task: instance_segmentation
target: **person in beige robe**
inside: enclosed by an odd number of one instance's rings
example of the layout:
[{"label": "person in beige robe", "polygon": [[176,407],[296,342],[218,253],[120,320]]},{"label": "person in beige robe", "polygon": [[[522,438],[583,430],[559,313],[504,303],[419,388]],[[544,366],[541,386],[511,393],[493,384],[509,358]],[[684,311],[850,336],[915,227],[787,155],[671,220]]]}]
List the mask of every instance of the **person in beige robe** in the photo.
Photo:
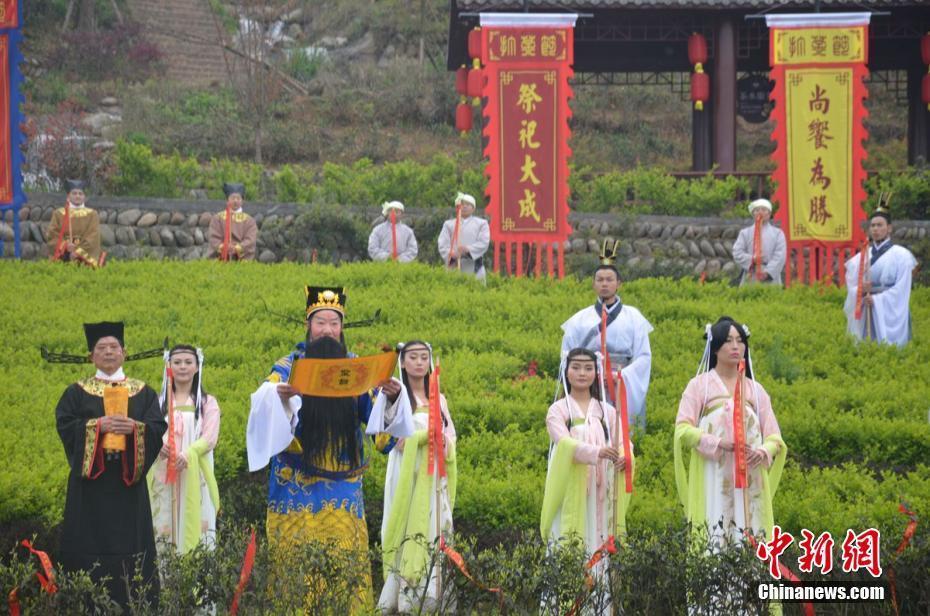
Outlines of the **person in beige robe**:
[{"label": "person in beige robe", "polygon": [[228,208],[214,215],[211,221],[209,231],[209,242],[212,257],[222,258],[225,238],[227,211],[231,213],[230,234],[228,260],[255,260],[258,230],[255,220],[242,210],[244,184],[227,184],[223,187],[227,200]]},{"label": "person in beige robe", "polygon": [[105,255],[101,248],[99,225],[99,217],[96,211],[86,206],[85,183],[79,180],[66,180],[66,186],[68,193],[66,206],[56,209],[53,213],[46,237],[52,261],[71,261],[94,268],[103,265]]}]

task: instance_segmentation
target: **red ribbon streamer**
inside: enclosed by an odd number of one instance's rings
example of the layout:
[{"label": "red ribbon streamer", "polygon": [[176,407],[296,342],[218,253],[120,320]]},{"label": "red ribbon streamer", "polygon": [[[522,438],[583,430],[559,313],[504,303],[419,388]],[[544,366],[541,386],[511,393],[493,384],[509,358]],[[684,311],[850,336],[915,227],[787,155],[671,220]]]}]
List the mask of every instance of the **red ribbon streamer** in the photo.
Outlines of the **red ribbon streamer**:
[{"label": "red ribbon streamer", "polygon": [[863,289],[866,264],[866,259],[868,243],[868,240],[864,240],[859,255],[859,265],[854,317],[857,321],[862,318]]},{"label": "red ribbon streamer", "polygon": [[459,235],[462,217],[462,206],[459,204],[456,205],[456,217],[450,247],[450,251],[448,256],[447,265],[451,266],[454,260],[459,260],[458,250],[459,246]]},{"label": "red ribbon streamer", "polygon": [[[902,536],[902,539],[894,553],[899,556],[907,547],[916,531],[918,519],[915,513],[910,510],[903,501],[899,505],[899,511],[904,515],[909,516],[909,521]],[[892,604],[896,615],[900,613],[897,593],[895,571],[890,565],[887,569],[887,574],[892,597]]]},{"label": "red ribbon streamer", "polygon": [[[776,562],[780,575],[795,584],[801,584],[801,580],[795,575],[793,571],[781,562],[780,560],[776,559]],[[804,612],[806,616],[815,616],[815,611],[812,603],[808,602],[804,602],[802,605]],[[753,550],[755,551],[757,547],[757,542],[754,536],[747,530],[745,534]]]},{"label": "red ribbon streamer", "polygon": [[754,275],[757,280],[762,280],[763,276],[762,265],[762,215],[755,216],[753,248],[753,261]]},{"label": "red ribbon streamer", "polygon": [[178,472],[176,468],[177,456],[175,435],[174,406],[174,397],[173,393],[174,383],[173,370],[168,366],[166,373],[168,383],[166,389],[166,408],[168,416],[167,464],[165,479],[166,484],[171,484],[178,480]]},{"label": "red ribbon streamer", "polygon": [[250,540],[245,552],[240,577],[229,612],[230,616],[234,616],[238,613],[239,602],[242,594],[250,578],[254,562],[256,550],[256,538],[254,528],[251,532]]},{"label": "red ribbon streamer", "polygon": [[589,572],[606,556],[617,552],[616,542],[614,536],[610,535],[604,543],[598,548],[594,552],[585,565],[586,576],[585,579],[585,586],[577,598],[572,608],[566,614],[566,616],[573,616],[577,614],[585,597],[586,591],[589,594],[594,587],[594,581]]},{"label": "red ribbon streamer", "polygon": [[[20,545],[26,548],[32,554],[38,558],[42,570],[36,572],[36,576],[43,591],[49,594],[54,594],[58,590],[54,580],[54,572],[52,566],[52,561],[46,552],[35,549],[29,540],[21,540]],[[21,606],[18,595],[18,588],[14,588],[8,595],[8,607],[10,616],[20,616],[21,612]]]},{"label": "red ribbon streamer", "polygon": [[745,373],[745,360],[741,360],[738,369],[738,379],[734,390],[733,411],[734,464],[735,477],[734,488],[744,489],[748,487],[747,466],[745,447],[745,429],[743,411],[743,404],[742,383]]},{"label": "red ribbon streamer", "polygon": [[220,257],[221,261],[226,262],[229,260],[229,247],[231,240],[232,204],[231,201],[227,201],[226,208],[226,215],[224,229],[224,241]]},{"label": "red ribbon streamer", "polygon": [[616,387],[614,379],[610,357],[607,351],[607,322],[608,308],[606,303],[602,303],[600,332],[601,338],[601,352],[603,360],[603,374],[605,375],[606,383],[607,395],[614,391]]},{"label": "red ribbon streamer", "polygon": [[396,224],[396,211],[392,208],[390,213],[390,217],[392,240],[392,260],[397,261],[398,255],[397,245]]},{"label": "red ribbon streamer", "polygon": [[429,375],[429,408],[428,431],[428,474],[431,475],[438,471],[438,477],[446,477],[446,472],[443,428],[441,410],[439,382],[440,366],[437,361],[436,369]]},{"label": "red ribbon streamer", "polygon": [[621,371],[617,371],[617,378],[618,383],[617,392],[618,404],[621,421],[621,433],[623,453],[626,464],[624,469],[625,479],[625,491],[630,494],[633,492],[632,459],[631,444],[629,436],[629,425],[628,402],[625,381]]},{"label": "red ribbon streamer", "polygon": [[479,589],[498,595],[499,610],[503,612],[504,596],[501,589],[497,587],[493,588],[487,586],[477,581],[468,571],[462,555],[450,547],[446,544],[444,539],[441,535],[439,538],[439,548],[464,576]]}]

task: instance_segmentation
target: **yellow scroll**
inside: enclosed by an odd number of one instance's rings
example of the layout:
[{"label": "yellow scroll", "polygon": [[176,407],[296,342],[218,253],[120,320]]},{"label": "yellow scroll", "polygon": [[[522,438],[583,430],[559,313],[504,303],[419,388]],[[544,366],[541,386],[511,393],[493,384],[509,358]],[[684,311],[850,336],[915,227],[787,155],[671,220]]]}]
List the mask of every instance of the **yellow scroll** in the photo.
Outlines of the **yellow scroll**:
[{"label": "yellow scroll", "polygon": [[[104,409],[106,416],[119,416],[126,417],[128,414],[128,408],[129,390],[123,386],[108,386],[103,389]],[[102,445],[105,451],[124,451],[126,448],[126,439],[125,435],[106,433],[103,437]]]},{"label": "yellow scroll", "polygon": [[343,397],[358,396],[367,392],[383,381],[391,377],[397,360],[397,353],[392,351],[376,355],[355,358],[337,359],[299,359],[292,366],[288,382],[302,394],[323,397]]}]

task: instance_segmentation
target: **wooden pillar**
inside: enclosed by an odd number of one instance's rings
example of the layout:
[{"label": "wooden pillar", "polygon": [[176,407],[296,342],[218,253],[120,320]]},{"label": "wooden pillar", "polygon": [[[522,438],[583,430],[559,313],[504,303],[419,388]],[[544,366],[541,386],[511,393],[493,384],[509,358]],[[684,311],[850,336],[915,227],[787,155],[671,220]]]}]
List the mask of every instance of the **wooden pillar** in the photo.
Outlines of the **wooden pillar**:
[{"label": "wooden pillar", "polygon": [[908,124],[907,140],[908,150],[907,161],[909,165],[916,165],[921,158],[924,162],[930,161],[930,111],[921,99],[921,82],[927,70],[921,65],[910,67],[907,72]]},{"label": "wooden pillar", "polygon": [[713,108],[710,100],[703,111],[694,110],[692,104],[692,171],[710,171],[713,166]]},{"label": "wooden pillar", "polygon": [[712,77],[712,94],[714,134],[713,157],[719,171],[731,172],[736,170],[736,81],[737,76],[736,65],[736,29],[735,18],[731,15],[725,15],[716,23],[714,70]]}]

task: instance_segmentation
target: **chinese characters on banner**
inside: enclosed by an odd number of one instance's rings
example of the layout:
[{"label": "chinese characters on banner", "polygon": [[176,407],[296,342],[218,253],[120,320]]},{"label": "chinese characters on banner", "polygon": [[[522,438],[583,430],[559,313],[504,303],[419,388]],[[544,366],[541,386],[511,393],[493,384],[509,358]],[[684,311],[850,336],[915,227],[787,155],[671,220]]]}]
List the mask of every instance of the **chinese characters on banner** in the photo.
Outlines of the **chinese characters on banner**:
[{"label": "chinese characters on banner", "polygon": [[482,14],[482,57],[487,79],[483,93],[486,100],[484,114],[488,121],[485,127],[489,206],[495,270],[501,271],[500,249],[502,245],[507,273],[524,274],[524,247],[535,246],[535,272],[541,276],[544,261],[548,261],[548,275],[555,275],[553,248],[558,252],[558,276],[564,276],[563,243],[572,231],[568,223],[568,126],[570,89],[567,81],[572,73],[574,15]]},{"label": "chinese characters on banner", "polygon": [[[832,281],[836,262],[839,281],[844,281],[843,264],[863,236],[862,223],[866,219],[861,205],[865,198],[863,160],[866,155],[862,142],[867,137],[863,124],[866,91],[863,81],[867,74],[869,14],[838,13],[827,15],[769,15],[771,79],[776,83],[773,91],[776,150],[773,157],[777,165],[773,178],[777,185],[775,199],[780,206],[776,216],[787,236],[789,254],[785,285],[805,279],[804,249],[808,249],[807,282]],[[792,276],[792,253],[796,259]]]}]

